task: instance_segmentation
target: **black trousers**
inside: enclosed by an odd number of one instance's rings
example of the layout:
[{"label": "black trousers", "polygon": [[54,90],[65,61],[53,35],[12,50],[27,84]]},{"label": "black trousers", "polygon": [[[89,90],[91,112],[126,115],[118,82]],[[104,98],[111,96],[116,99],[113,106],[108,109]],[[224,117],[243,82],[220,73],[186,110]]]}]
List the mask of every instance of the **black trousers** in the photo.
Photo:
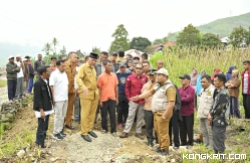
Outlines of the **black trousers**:
[{"label": "black trousers", "polygon": [[[188,116],[183,116],[183,121],[180,121],[180,133],[181,141],[182,145],[193,145],[193,134],[194,118],[194,114],[192,114]],[[187,139],[187,135],[188,137],[188,142]]]},{"label": "black trousers", "polygon": [[172,144],[172,138],[174,135],[174,145],[175,147],[179,147],[180,146],[179,133],[179,111],[177,111],[179,110],[175,111],[174,110],[173,115],[170,121],[169,126],[169,132],[170,140],[170,144]]},{"label": "black trousers", "polygon": [[7,81],[8,89],[8,98],[9,100],[13,100],[15,96],[16,92],[16,90],[17,80],[9,80]]},{"label": "black trousers", "polygon": [[48,130],[49,120],[49,115],[48,115],[44,118],[46,119],[38,118],[38,125],[36,135],[36,144],[39,145],[43,146],[44,144],[44,142],[46,138],[46,131]]},{"label": "black trousers", "polygon": [[110,119],[111,133],[117,132],[116,131],[116,117],[115,113],[116,101],[112,100],[107,100],[109,101],[103,102],[103,107],[101,109],[102,125],[102,129],[108,131],[107,120],[107,113],[109,112]]},{"label": "black trousers", "polygon": [[250,95],[243,94],[243,104],[245,112],[245,119],[250,119]]},{"label": "black trousers", "polygon": [[146,133],[148,142],[150,142],[150,143],[154,141],[155,139],[154,135],[153,137],[154,122],[154,115],[152,111],[144,110],[144,117],[146,125]]},{"label": "black trousers", "polygon": [[125,123],[128,115],[128,106],[129,108],[128,103],[128,101],[125,94],[119,94],[119,103],[117,108],[118,118],[118,124],[120,124]]}]

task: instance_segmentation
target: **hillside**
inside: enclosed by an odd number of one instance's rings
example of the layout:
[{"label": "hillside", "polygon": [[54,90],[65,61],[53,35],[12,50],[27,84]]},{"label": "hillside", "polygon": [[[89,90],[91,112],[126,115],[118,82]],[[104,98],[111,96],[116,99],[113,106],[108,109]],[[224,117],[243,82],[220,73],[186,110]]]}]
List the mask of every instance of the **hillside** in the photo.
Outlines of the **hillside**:
[{"label": "hillside", "polygon": [[[229,36],[234,27],[241,26],[247,29],[250,27],[250,11],[249,13],[243,14],[242,15],[229,17],[216,20],[207,24],[195,27],[199,29],[201,33],[213,33],[222,37]],[[177,36],[179,32],[175,32],[168,36],[168,39],[171,41],[175,41]]]}]

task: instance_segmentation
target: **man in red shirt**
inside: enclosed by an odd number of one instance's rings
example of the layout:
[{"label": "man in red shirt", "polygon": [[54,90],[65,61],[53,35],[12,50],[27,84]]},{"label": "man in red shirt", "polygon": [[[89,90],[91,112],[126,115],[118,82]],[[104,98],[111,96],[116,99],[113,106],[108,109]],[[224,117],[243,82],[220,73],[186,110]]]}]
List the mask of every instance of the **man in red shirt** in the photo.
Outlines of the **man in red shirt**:
[{"label": "man in red shirt", "polygon": [[144,105],[144,100],[132,101],[130,100],[132,96],[133,97],[141,94],[141,90],[143,86],[147,81],[147,77],[143,74],[143,67],[141,63],[138,63],[135,68],[136,68],[135,73],[131,75],[127,78],[125,92],[127,98],[130,102],[129,103],[129,114],[127,119],[126,122],[125,128],[120,138],[127,138],[130,131],[133,125],[134,119],[137,114],[136,127],[136,137],[143,139],[143,136],[141,135],[142,123],[144,117],[144,113],[143,109]]},{"label": "man in red shirt", "polygon": [[244,66],[244,71],[242,73],[242,90],[243,100],[243,104],[245,112],[245,119],[250,119],[250,61],[248,60],[247,60],[243,62]]},{"label": "man in red shirt", "polygon": [[107,112],[109,112],[110,119],[111,133],[114,136],[116,136],[116,129],[115,112],[115,108],[118,103],[118,80],[115,74],[113,73],[112,72],[113,65],[112,65],[111,61],[107,60],[103,62],[103,64],[105,68],[105,72],[102,73],[98,78],[97,85],[99,89],[100,95],[100,105],[101,109],[102,125],[103,132],[105,133],[108,131],[107,120]]}]

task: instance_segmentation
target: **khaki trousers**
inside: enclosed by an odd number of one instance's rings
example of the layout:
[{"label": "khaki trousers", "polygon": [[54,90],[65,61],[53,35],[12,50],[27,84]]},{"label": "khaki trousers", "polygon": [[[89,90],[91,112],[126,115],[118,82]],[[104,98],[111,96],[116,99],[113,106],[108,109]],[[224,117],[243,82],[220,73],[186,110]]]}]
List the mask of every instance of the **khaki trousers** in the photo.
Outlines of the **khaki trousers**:
[{"label": "khaki trousers", "polygon": [[156,131],[158,139],[159,147],[161,150],[165,150],[169,151],[170,142],[169,133],[169,123],[171,118],[173,114],[173,112],[171,112],[171,114],[164,119],[162,117],[163,112],[155,112],[154,115],[154,127]]},{"label": "khaki trousers", "polygon": [[75,98],[75,94],[68,94],[68,105],[65,121],[65,125],[71,126],[72,124],[73,107]]},{"label": "khaki trousers", "polygon": [[88,132],[92,131],[94,124],[95,117],[96,115],[96,111],[98,104],[99,99],[96,95],[95,98],[93,100],[85,99],[83,99],[81,94],[80,94],[81,112],[81,135],[87,135],[88,133]]}]

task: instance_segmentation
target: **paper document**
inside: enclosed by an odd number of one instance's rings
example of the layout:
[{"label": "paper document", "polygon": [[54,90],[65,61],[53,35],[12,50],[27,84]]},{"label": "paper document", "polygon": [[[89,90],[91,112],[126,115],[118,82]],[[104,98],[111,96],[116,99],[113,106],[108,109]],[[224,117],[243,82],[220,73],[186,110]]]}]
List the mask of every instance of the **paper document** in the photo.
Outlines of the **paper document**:
[{"label": "paper document", "polygon": [[[53,109],[49,111],[45,111],[44,114],[45,112],[45,116],[50,115],[54,113],[54,110]],[[39,111],[35,111],[35,114],[36,118],[40,118],[41,117],[41,113]]]}]

